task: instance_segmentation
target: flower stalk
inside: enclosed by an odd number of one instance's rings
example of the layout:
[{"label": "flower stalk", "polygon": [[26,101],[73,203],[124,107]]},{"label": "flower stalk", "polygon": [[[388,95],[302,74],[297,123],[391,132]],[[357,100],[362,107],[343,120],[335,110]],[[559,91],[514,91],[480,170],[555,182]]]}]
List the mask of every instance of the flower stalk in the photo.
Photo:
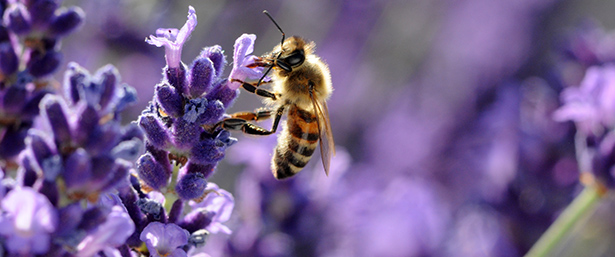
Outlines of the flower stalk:
[{"label": "flower stalk", "polygon": [[537,257],[552,256],[552,252],[570,232],[575,225],[584,217],[591,214],[596,208],[596,203],[600,200],[603,193],[602,189],[596,185],[590,185],[585,187],[582,191],[562,213],[540,238],[528,252],[525,256],[528,257]]}]

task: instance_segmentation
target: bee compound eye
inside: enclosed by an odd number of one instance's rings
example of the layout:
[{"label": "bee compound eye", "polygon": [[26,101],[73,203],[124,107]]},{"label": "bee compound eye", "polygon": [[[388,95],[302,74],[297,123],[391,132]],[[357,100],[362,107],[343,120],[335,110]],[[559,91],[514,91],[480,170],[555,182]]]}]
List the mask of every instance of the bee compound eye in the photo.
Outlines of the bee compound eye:
[{"label": "bee compound eye", "polygon": [[285,58],[284,59],[285,62],[291,66],[296,66],[302,64],[305,58],[305,57],[302,51],[296,51],[289,56]]},{"label": "bee compound eye", "polygon": [[291,72],[292,70],[292,66],[285,62],[287,61],[284,60],[278,60],[276,63],[277,66],[284,70],[288,72]]}]

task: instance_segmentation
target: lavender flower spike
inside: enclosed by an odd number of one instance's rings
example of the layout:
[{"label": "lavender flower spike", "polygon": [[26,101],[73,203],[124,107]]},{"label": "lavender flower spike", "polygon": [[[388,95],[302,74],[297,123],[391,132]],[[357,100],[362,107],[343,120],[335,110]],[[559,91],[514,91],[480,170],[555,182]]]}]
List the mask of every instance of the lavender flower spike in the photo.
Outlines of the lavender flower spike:
[{"label": "lavender flower spike", "polygon": [[235,41],[233,59],[233,67],[229,76],[229,81],[227,84],[228,87],[233,90],[237,89],[241,84],[237,82],[233,82],[230,80],[235,79],[243,81],[247,79],[259,79],[262,74],[262,67],[254,68],[254,69],[246,67],[254,62],[257,57],[253,55],[249,55],[253,52],[254,46],[254,42],[256,39],[256,35],[252,34],[243,34]]},{"label": "lavender flower spike", "polygon": [[150,35],[146,40],[147,43],[158,47],[165,46],[165,53],[167,64],[169,68],[177,68],[180,66],[181,58],[181,52],[183,45],[187,40],[197,24],[197,18],[195,9],[191,6],[189,6],[188,19],[182,28],[178,30],[174,28],[168,29],[161,28],[156,31],[156,36]]}]

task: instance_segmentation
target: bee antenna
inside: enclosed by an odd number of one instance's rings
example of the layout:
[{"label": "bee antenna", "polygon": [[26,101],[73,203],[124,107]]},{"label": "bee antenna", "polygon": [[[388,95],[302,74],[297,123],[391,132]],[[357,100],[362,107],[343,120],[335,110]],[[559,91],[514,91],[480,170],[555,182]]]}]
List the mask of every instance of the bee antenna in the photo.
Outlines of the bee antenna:
[{"label": "bee antenna", "polygon": [[282,34],[281,47],[285,39],[285,34],[281,28],[274,19],[269,13],[267,10],[264,10],[263,13],[271,20],[281,33]]},{"label": "bee antenna", "polygon": [[257,83],[256,87],[260,86],[262,82],[269,72],[272,70],[273,66],[269,66],[265,73],[263,75],[259,80]]}]

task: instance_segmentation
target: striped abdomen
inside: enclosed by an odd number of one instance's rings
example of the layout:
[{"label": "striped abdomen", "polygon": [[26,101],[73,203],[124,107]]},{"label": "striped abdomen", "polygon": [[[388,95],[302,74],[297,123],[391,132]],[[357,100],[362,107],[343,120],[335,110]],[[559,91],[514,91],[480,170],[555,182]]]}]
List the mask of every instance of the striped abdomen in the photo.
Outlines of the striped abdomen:
[{"label": "striped abdomen", "polygon": [[287,123],[283,130],[279,136],[277,145],[272,158],[272,172],[277,179],[283,179],[294,175],[300,171],[307,163],[310,159],[317,145],[319,138],[318,124],[316,115],[302,109],[295,105],[291,105],[288,111]]}]

